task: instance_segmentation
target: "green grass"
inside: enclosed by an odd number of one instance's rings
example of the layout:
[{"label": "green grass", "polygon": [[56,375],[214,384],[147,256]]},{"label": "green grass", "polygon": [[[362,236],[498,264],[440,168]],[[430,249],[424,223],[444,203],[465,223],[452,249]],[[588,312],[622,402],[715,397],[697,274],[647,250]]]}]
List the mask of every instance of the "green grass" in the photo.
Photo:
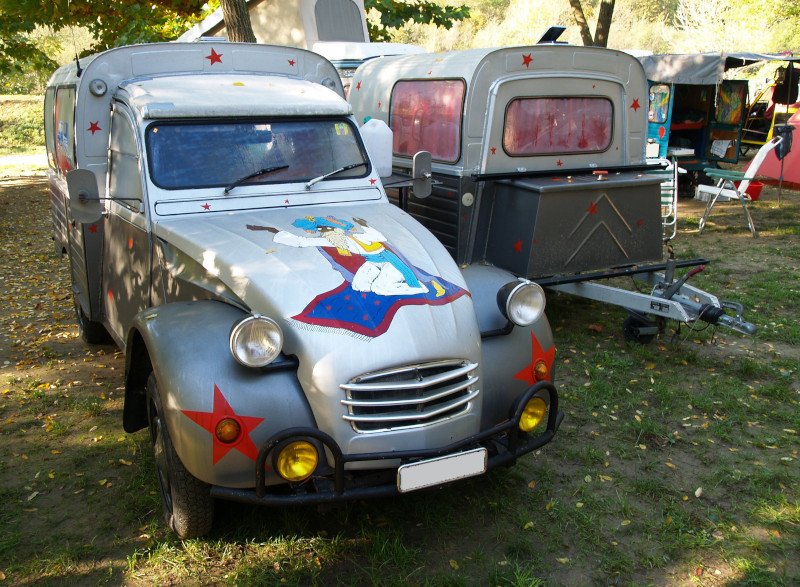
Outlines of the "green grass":
[{"label": "green grass", "polygon": [[44,145],[43,118],[43,97],[15,96],[0,96],[0,156],[15,153],[26,153]]}]

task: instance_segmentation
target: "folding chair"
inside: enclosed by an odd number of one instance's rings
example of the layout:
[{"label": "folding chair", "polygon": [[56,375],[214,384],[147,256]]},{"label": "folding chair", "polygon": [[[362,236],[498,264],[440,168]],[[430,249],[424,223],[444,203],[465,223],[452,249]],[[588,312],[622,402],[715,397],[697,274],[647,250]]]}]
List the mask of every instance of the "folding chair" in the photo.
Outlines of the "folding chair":
[{"label": "folding chair", "polygon": [[662,177],[661,190],[661,202],[662,230],[664,240],[671,240],[676,236],[677,230],[678,180],[678,174],[687,172],[685,170],[678,167],[676,161],[662,158],[657,161],[665,167],[659,169],[649,170],[648,174]]},{"label": "folding chair", "polygon": [[[783,137],[775,137],[763,145],[752,160],[747,170],[744,172],[714,168],[707,168],[703,171],[710,177],[717,179],[717,184],[713,186],[701,185],[697,186],[697,195],[708,194],[709,198],[702,218],[699,223],[699,231],[702,232],[710,215],[712,209],[717,200],[721,197],[727,200],[739,200],[743,208],[747,221],[748,226],[754,237],[758,236],[751,216],[746,204],[751,198],[746,192],[751,182],[756,175],[760,166],[769,152],[782,142]],[[739,182],[738,186],[733,182]]]}]

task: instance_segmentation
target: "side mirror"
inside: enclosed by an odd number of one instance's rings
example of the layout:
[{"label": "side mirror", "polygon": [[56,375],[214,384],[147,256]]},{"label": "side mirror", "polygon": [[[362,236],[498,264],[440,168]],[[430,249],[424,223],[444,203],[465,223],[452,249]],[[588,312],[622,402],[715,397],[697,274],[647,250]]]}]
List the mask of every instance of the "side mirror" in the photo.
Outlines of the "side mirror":
[{"label": "side mirror", "polygon": [[426,198],[431,194],[433,182],[431,173],[432,157],[430,152],[424,151],[420,151],[415,154],[413,158],[412,169],[412,188],[415,197],[422,199]]},{"label": "side mirror", "polygon": [[80,223],[93,223],[100,219],[102,212],[96,177],[93,172],[87,169],[75,169],[68,172],[66,177],[69,195],[69,204],[73,219]]}]

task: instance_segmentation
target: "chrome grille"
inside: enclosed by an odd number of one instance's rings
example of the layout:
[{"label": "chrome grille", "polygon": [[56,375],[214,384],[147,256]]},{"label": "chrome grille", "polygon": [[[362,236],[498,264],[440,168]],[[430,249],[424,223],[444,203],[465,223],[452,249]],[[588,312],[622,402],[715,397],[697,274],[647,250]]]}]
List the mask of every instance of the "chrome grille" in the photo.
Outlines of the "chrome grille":
[{"label": "chrome grille", "polygon": [[465,360],[449,360],[401,367],[362,375],[340,386],[347,393],[342,403],[347,409],[344,419],[351,422],[355,430],[362,433],[402,429],[432,424],[468,411],[471,403],[480,392],[476,385],[478,377],[475,373],[478,365]]}]

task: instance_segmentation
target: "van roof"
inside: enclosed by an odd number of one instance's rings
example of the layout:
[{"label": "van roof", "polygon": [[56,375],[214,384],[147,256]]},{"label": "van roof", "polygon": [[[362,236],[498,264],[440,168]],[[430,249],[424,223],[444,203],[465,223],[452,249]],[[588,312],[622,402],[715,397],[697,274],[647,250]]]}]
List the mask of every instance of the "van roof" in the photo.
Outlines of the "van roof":
[{"label": "van roof", "polygon": [[143,119],[171,118],[266,116],[347,115],[352,111],[350,105],[335,92],[312,82],[278,76],[238,75],[234,74],[185,74],[130,80],[120,85],[119,97],[127,96],[127,102],[140,113]]}]

